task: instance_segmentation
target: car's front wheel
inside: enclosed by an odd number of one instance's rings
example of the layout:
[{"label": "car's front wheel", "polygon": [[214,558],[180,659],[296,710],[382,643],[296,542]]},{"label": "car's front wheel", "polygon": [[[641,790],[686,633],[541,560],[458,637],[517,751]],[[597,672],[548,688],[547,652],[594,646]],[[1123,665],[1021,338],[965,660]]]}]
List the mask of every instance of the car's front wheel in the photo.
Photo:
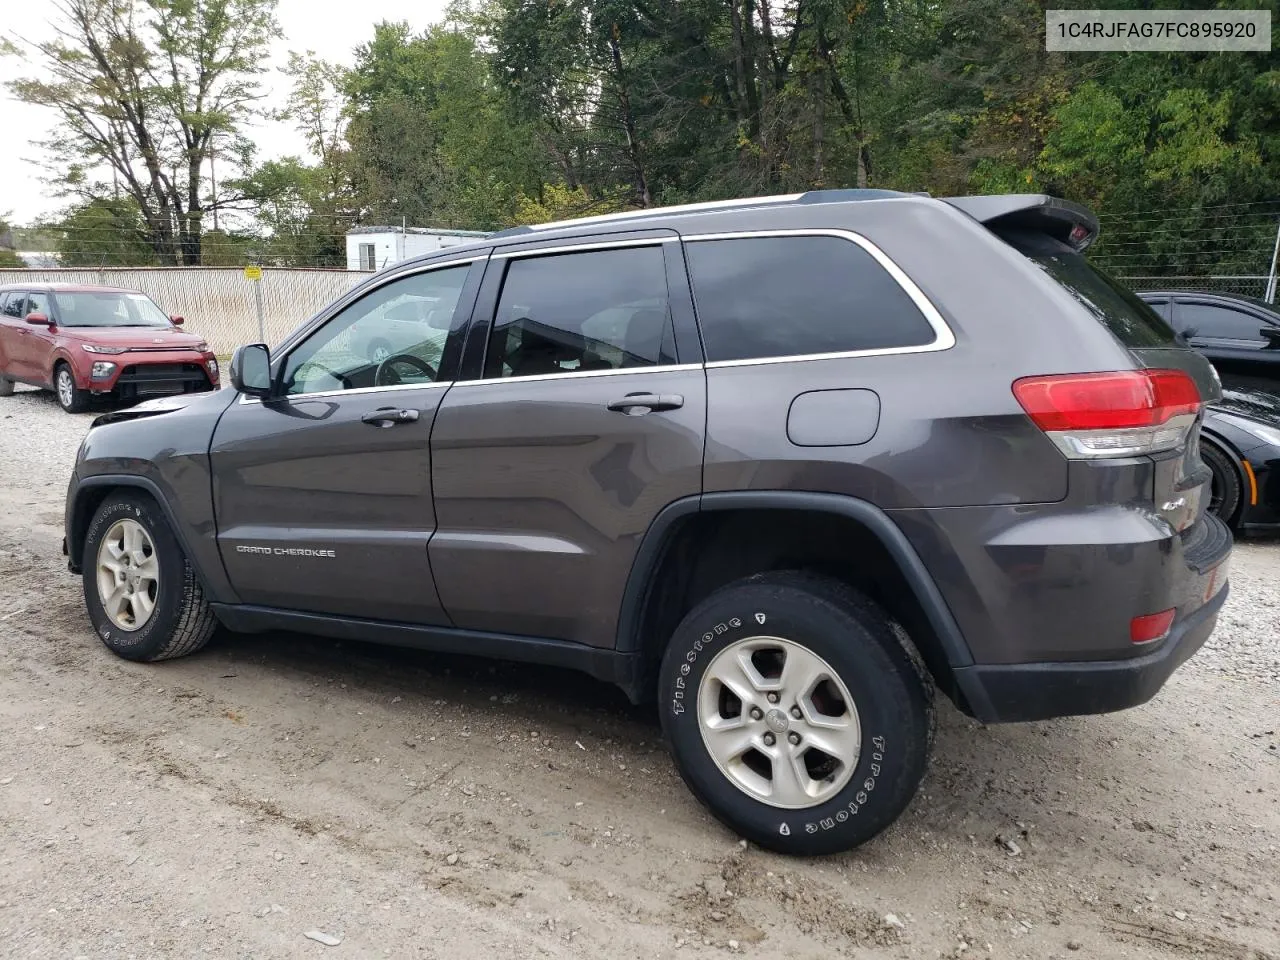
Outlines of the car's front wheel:
[{"label": "car's front wheel", "polygon": [[190,654],[207,644],[217,624],[190,564],[155,500],[140,492],[124,491],[109,495],[96,512],[87,534],[83,554],[83,583],[88,613],[96,633],[108,648],[125,659],[154,662]]},{"label": "car's front wheel", "polygon": [[660,673],[661,721],[677,765],[688,786],[719,820],[757,844],[783,853],[811,855],[839,852],[865,842],[889,825],[911,801],[926,768],[933,730],[932,688],[885,613],[864,596],[837,580],[798,572],[760,574],[722,588],[691,611],[677,629],[664,656]]},{"label": "car's front wheel", "polygon": [[69,366],[65,363],[60,363],[55,370],[54,379],[54,388],[57,399],[61,407],[68,413],[80,413],[87,409],[90,398],[89,391],[80,389],[76,386],[74,377]]}]

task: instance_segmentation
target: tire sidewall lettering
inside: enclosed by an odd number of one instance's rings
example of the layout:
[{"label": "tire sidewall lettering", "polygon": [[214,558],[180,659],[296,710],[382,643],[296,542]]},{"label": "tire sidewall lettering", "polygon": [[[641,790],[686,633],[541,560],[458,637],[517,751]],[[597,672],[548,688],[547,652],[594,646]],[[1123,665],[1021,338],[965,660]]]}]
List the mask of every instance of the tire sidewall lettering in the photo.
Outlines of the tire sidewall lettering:
[{"label": "tire sidewall lettering", "polygon": [[[851,826],[867,806],[885,770],[888,738],[887,732],[877,732],[864,740],[854,778],[837,799],[807,810],[788,810],[769,808],[771,816],[776,816],[770,831],[782,837],[813,835]],[[696,710],[690,710],[689,701],[696,698],[696,689],[701,680],[699,665],[707,663],[731,643],[743,637],[758,634],[787,635],[787,626],[774,627],[773,622],[778,615],[765,610],[752,609],[726,619],[699,634],[681,651],[676,652],[677,674],[668,687],[665,709],[674,722],[698,724]],[[806,818],[796,825],[796,815]]]}]

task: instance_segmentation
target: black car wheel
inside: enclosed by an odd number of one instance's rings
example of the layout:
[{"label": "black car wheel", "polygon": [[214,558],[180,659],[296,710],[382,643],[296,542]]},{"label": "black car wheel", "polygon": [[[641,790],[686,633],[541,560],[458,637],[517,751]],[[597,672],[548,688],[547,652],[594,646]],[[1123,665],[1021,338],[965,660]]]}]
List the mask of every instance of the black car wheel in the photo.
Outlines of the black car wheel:
[{"label": "black car wheel", "polygon": [[148,662],[180,657],[201,649],[214,633],[216,622],[191,566],[156,502],[144,494],[130,491],[109,495],[97,511],[86,535],[83,556],[83,584],[88,613],[96,633],[107,647],[125,659]]},{"label": "black car wheel", "polygon": [[841,581],[800,572],[778,572],[749,577],[718,590],[692,610],[675,630],[660,670],[661,721],[677,766],[688,787],[720,821],[758,845],[786,854],[819,855],[846,850],[870,839],[894,821],[911,800],[926,769],[933,731],[932,687],[883,610]]},{"label": "black car wheel", "polygon": [[1201,448],[1201,458],[1212,471],[1212,479],[1209,511],[1231,526],[1235,523],[1242,497],[1243,485],[1239,472],[1230,458],[1216,446],[1204,443]]}]

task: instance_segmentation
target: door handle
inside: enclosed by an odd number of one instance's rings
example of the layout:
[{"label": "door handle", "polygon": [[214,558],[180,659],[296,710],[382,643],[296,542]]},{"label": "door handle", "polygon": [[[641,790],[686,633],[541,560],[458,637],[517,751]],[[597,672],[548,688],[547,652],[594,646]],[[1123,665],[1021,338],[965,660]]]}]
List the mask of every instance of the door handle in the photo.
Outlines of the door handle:
[{"label": "door handle", "polygon": [[623,399],[611,401],[606,405],[608,410],[616,412],[622,412],[631,416],[643,415],[648,412],[657,412],[666,411],[682,408],[684,401],[683,396],[674,394],[655,394],[639,392],[627,394]]},{"label": "door handle", "polygon": [[384,428],[388,428],[397,424],[414,422],[419,419],[420,413],[417,409],[408,409],[385,407],[363,415],[362,422]]}]

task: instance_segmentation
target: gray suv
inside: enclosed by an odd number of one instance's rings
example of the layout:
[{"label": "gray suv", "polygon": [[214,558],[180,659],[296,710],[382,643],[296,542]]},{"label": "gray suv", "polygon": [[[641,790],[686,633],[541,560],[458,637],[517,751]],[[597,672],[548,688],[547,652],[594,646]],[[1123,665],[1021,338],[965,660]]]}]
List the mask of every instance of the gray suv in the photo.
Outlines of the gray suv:
[{"label": "gray suv", "polygon": [[[154,401],[97,419],[80,450],[66,501],[66,547],[96,633],[119,656],[151,662],[199,650],[220,623],[233,631],[287,630],[572,667],[621,686],[634,701],[656,700],[674,761],[695,795],[738,834],[783,853],[818,854],[854,847],[888,826],[908,804],[928,764],[935,688],[984,723],[1113,711],[1145,702],[1209,636],[1227,593],[1228,530],[1206,512],[1210,475],[1197,450],[1203,405],[1221,394],[1215,375],[1143,302],[1090,266],[1081,254],[1098,230],[1083,208],[1041,195],[935,198],[880,191],[837,191],[652,210],[516,229],[398,265],[369,278],[275,347],[242,346],[231,363],[232,391]],[[422,324],[424,342],[372,358],[366,346],[394,304],[448,305],[449,323]]]}]

